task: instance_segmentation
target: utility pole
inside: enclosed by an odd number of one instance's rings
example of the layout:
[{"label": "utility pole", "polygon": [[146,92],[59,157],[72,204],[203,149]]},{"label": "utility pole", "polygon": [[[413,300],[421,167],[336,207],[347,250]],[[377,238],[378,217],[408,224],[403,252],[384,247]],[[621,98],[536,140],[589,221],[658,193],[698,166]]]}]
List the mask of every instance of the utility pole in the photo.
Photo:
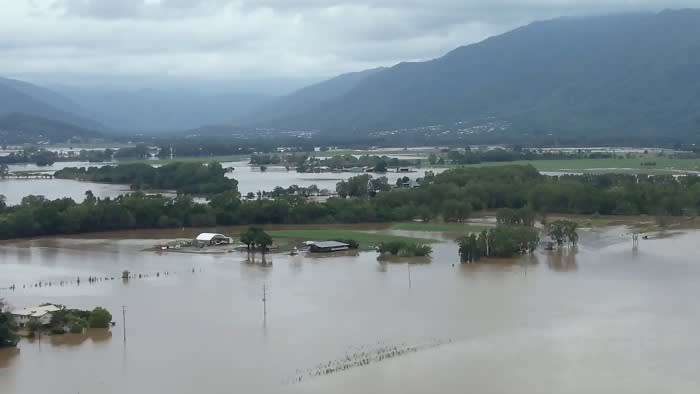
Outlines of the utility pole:
[{"label": "utility pole", "polygon": [[268,294],[266,284],[263,284],[263,295],[262,299],[264,308],[264,320],[266,320],[266,303],[268,298]]},{"label": "utility pole", "polygon": [[122,305],[123,319],[123,339],[125,343],[126,341],[126,306],[124,305]]},{"label": "utility pole", "polygon": [[408,278],[409,290],[411,287],[411,276],[410,263],[407,263]]}]

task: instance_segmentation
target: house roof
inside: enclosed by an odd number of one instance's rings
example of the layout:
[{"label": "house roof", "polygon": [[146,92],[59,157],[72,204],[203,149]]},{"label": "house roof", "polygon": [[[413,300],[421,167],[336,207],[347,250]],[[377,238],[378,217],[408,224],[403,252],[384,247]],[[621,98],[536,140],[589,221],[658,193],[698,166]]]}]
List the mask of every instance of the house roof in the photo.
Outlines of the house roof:
[{"label": "house roof", "polygon": [[315,241],[314,240],[313,245],[320,248],[326,248],[345,247],[349,247],[349,244],[344,243],[335,241]]},{"label": "house roof", "polygon": [[197,241],[210,241],[218,237],[224,238],[228,238],[225,235],[216,233],[200,233],[196,238]]},{"label": "house roof", "polygon": [[12,315],[20,316],[35,317],[41,317],[49,313],[56,312],[62,309],[52,304],[48,305],[40,306],[22,309],[13,311]]}]

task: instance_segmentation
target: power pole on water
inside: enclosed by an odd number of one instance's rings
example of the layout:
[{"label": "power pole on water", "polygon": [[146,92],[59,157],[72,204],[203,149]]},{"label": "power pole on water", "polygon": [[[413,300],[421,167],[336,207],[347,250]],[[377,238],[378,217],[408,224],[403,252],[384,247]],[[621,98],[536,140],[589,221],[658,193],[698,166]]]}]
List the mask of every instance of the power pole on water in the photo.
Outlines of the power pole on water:
[{"label": "power pole on water", "polygon": [[126,306],[124,305],[122,305],[123,319],[123,341],[126,342]]},{"label": "power pole on water", "polygon": [[264,320],[266,320],[266,303],[268,298],[268,294],[266,284],[263,284],[263,294],[262,298],[264,309]]}]

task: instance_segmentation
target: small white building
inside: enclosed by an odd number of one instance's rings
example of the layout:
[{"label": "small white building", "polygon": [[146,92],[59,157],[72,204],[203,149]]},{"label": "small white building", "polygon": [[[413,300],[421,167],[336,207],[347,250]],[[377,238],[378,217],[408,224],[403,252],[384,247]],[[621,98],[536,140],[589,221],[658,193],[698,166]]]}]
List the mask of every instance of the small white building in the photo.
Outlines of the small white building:
[{"label": "small white building", "polygon": [[54,312],[61,310],[61,308],[52,304],[47,304],[45,305],[12,311],[11,313],[17,325],[23,327],[32,319],[37,319],[42,325],[46,325],[50,324]]},{"label": "small white building", "polygon": [[206,246],[219,245],[230,244],[233,242],[232,238],[226,236],[222,234],[214,233],[201,233],[196,237],[195,241],[197,245],[201,247]]}]

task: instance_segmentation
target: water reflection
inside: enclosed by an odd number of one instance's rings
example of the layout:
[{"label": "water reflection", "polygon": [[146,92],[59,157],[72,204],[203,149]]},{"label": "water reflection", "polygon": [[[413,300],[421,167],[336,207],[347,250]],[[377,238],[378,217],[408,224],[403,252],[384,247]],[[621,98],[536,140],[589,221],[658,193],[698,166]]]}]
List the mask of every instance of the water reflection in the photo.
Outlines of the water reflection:
[{"label": "water reflection", "polygon": [[0,348],[0,369],[9,367],[14,361],[21,351],[17,348]]},{"label": "water reflection", "polygon": [[578,253],[578,246],[573,246],[571,247],[564,247],[553,250],[546,253],[546,259],[547,265],[552,271],[563,272],[576,271],[578,268],[576,257]]},{"label": "water reflection", "polygon": [[89,341],[93,343],[98,344],[108,341],[112,338],[112,332],[108,329],[87,329],[83,334],[73,334],[69,333],[61,335],[49,335],[49,343],[54,346],[60,346],[71,347],[83,345],[85,342]]}]

